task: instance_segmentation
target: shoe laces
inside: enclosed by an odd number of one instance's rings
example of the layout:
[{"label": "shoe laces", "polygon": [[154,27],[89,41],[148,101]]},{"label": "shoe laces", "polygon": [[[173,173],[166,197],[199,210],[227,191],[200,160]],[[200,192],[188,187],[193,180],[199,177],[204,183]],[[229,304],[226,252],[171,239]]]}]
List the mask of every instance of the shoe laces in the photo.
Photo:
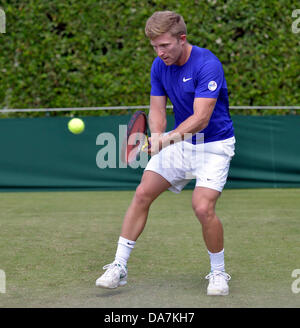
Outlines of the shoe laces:
[{"label": "shoe laces", "polygon": [[115,261],[111,263],[104,266],[103,265],[103,270],[107,270],[105,271],[107,272],[112,269],[115,269],[116,268],[120,270],[124,270],[125,272],[127,271],[127,267]]},{"label": "shoe laces", "polygon": [[219,271],[215,270],[211,272],[204,278],[207,279],[213,279],[213,281],[217,283],[220,282],[220,279],[223,278],[227,281],[229,281],[231,278],[231,276],[227,273],[223,271]]}]

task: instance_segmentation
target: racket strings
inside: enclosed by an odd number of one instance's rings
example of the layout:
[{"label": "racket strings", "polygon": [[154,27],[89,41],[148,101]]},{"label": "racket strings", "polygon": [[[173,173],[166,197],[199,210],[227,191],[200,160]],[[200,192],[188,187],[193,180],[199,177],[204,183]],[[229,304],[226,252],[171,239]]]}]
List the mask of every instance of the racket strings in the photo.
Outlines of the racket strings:
[{"label": "racket strings", "polygon": [[132,117],[127,127],[127,137],[123,144],[124,151],[123,152],[123,161],[129,163],[130,163],[137,159],[139,154],[144,146],[147,142],[147,118],[145,113],[141,111],[137,111]]}]

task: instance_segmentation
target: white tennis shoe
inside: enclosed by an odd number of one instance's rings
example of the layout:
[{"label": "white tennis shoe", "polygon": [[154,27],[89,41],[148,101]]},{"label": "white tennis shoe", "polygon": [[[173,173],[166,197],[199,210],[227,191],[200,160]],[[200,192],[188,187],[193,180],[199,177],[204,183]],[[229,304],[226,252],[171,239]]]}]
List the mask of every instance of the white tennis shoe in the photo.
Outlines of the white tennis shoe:
[{"label": "white tennis shoe", "polygon": [[207,289],[207,295],[228,295],[229,293],[229,289],[228,282],[231,278],[231,276],[225,272],[216,270],[211,272],[204,278],[209,280],[209,283]]},{"label": "white tennis shoe", "polygon": [[112,288],[110,289],[116,288],[120,286],[124,286],[127,282],[127,268],[126,266],[115,261],[111,263],[104,266],[103,269],[106,270],[105,273],[100,276],[96,281],[96,285],[97,287],[108,288]]}]

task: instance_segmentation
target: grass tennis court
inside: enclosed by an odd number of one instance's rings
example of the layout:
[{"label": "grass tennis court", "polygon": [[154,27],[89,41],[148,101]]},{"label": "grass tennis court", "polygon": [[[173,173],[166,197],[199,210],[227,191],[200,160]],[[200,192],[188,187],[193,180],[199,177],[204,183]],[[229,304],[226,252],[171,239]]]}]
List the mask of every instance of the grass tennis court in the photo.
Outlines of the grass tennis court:
[{"label": "grass tennis court", "polygon": [[147,225],[134,250],[129,261],[129,277],[127,286],[114,290],[97,289],[94,282],[102,272],[102,266],[112,261],[114,256],[123,217],[134,191],[106,192],[49,192],[1,193],[0,246],[0,268],[6,273],[6,293],[0,293],[0,307],[118,307],[181,307],[196,308],[219,307],[300,307],[300,294],[292,293],[292,270],[300,268],[299,252],[300,218],[300,189],[250,189],[246,190],[225,190],[218,203],[217,212],[224,224],[226,270],[232,277],[230,284],[230,295],[226,297],[206,297],[207,282],[204,278],[209,268],[209,261],[202,238],[200,226],[191,209],[191,190],[185,190],[179,196],[167,191],[153,203]]}]

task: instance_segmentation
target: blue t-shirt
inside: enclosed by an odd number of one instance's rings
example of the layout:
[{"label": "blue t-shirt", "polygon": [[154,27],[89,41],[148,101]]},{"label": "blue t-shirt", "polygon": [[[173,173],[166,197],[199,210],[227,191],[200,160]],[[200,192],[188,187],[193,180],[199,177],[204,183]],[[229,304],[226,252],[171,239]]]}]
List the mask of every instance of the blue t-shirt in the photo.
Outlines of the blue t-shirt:
[{"label": "blue t-shirt", "polygon": [[204,133],[204,142],[209,142],[226,139],[234,136],[233,124],[229,112],[229,107],[227,86],[222,65],[218,58],[209,50],[192,45],[192,50],[188,60],[183,66],[173,65],[168,66],[157,56],[152,64],[151,73],[151,95],[156,96],[167,96],[173,105],[173,109],[175,118],[175,124],[174,129],[190,116],[193,114],[193,108],[194,98],[217,98],[216,104],[207,127],[199,132]]}]

